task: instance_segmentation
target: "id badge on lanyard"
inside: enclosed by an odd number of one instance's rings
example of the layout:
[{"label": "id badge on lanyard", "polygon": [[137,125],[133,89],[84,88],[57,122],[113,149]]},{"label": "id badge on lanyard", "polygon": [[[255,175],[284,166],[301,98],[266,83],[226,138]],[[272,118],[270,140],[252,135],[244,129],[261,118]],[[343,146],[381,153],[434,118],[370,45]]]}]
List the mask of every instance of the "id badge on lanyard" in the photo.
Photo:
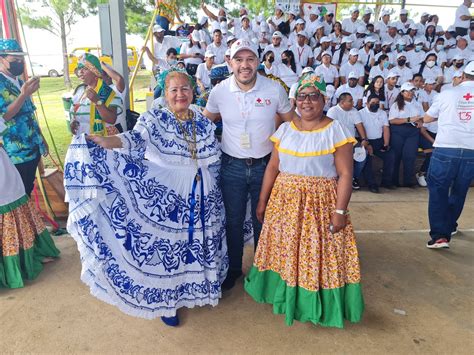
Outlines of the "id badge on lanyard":
[{"label": "id badge on lanyard", "polygon": [[240,138],[240,147],[243,149],[251,149],[251,142],[249,129],[248,124],[249,119],[252,108],[253,100],[253,95],[248,95],[240,93],[237,98],[239,105],[239,109],[244,125],[244,132],[241,133]]}]

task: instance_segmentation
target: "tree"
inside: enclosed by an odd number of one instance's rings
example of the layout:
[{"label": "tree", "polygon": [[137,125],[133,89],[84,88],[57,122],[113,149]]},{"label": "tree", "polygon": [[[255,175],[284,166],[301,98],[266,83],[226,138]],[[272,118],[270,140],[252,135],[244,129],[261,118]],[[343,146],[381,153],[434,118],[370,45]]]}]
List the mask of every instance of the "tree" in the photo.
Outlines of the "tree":
[{"label": "tree", "polygon": [[64,82],[67,88],[71,88],[71,82],[68,67],[68,62],[67,37],[70,32],[71,26],[77,22],[78,18],[82,18],[91,13],[93,14],[97,12],[97,7],[98,3],[103,3],[108,1],[94,0],[26,0],[27,4],[20,8],[20,15],[24,24],[30,28],[41,29],[45,30],[60,38],[62,47],[63,56]]}]

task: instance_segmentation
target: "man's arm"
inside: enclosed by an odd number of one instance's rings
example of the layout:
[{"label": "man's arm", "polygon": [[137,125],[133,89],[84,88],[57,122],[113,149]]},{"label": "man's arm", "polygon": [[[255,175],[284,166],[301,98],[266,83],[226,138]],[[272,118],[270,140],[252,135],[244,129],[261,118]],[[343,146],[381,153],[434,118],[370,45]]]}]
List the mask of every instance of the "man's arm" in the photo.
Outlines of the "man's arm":
[{"label": "man's arm", "polygon": [[213,122],[217,121],[217,120],[221,119],[221,117],[220,113],[212,113],[210,112],[206,109],[204,109],[203,114],[205,116]]},{"label": "man's arm", "polygon": [[123,93],[125,89],[125,83],[124,79],[121,74],[116,71],[110,66],[107,64],[103,62],[101,62],[102,69],[108,74],[116,86],[117,90],[121,93]]}]

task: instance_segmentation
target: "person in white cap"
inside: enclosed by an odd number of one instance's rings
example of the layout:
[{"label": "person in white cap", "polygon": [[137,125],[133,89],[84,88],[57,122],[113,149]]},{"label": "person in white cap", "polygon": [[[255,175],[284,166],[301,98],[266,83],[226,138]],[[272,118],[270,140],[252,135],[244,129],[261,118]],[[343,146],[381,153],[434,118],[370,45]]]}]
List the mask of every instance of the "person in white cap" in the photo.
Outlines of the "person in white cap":
[{"label": "person in white cap", "polygon": [[260,51],[263,51],[271,42],[271,33],[270,27],[266,22],[262,22],[260,25],[260,30],[258,34],[258,42],[260,49]]},{"label": "person in white cap", "polygon": [[198,32],[200,36],[200,42],[202,46],[206,49],[208,45],[212,42],[211,34],[209,32],[208,28],[209,24],[208,17],[206,16],[201,16],[198,21],[194,29],[194,31],[198,31]]},{"label": "person in white cap", "polygon": [[373,13],[373,10],[370,8],[366,8],[364,14],[362,18],[362,21],[365,25],[369,25],[367,24],[371,23],[371,17]]},{"label": "person in white cap", "polygon": [[211,82],[209,77],[211,69],[214,67],[215,54],[212,51],[208,50],[205,52],[204,59],[205,59],[204,63],[199,64],[197,68],[196,75],[196,81],[201,93],[205,92],[205,91],[211,87]]},{"label": "person in white cap", "polygon": [[399,21],[396,22],[398,32],[402,35],[405,35],[410,26],[410,25],[414,25],[414,24],[413,20],[409,19],[408,16],[408,11],[405,9],[401,9],[399,14]]},{"label": "person in white cap", "polygon": [[418,27],[415,23],[411,24],[406,32],[406,35],[403,36],[406,46],[406,50],[412,50],[415,46],[415,41],[418,40],[422,40],[418,34]]},{"label": "person in white cap", "polygon": [[297,42],[297,33],[302,31],[305,30],[306,24],[306,22],[302,19],[300,18],[295,21],[295,26],[293,31],[289,34],[288,39],[288,44],[295,43]]},{"label": "person in white cap", "polygon": [[242,16],[249,16],[248,9],[243,6],[239,8],[239,17],[234,19],[231,19],[229,23],[229,28],[233,27],[234,31],[233,32],[236,37],[238,37],[239,34],[241,29],[241,24],[242,26],[241,20]]},{"label": "person in white cap", "polygon": [[313,35],[309,39],[308,45],[313,49],[319,44],[320,44],[322,38],[325,37],[324,34],[324,26],[320,21],[315,27],[315,29]]},{"label": "person in white cap", "polygon": [[223,41],[222,33],[220,29],[215,29],[213,33],[213,42],[207,47],[207,51],[208,50],[215,54],[214,63],[216,65],[223,64],[224,62],[225,53],[228,47],[227,46]]},{"label": "person in white cap", "polygon": [[465,59],[461,55],[457,55],[453,58],[451,66],[449,67],[444,68],[444,82],[445,84],[449,84],[452,82],[454,73],[458,71],[462,71],[464,69],[465,63]]},{"label": "person in white cap", "polygon": [[419,33],[425,33],[426,29],[426,26],[429,21],[429,16],[430,16],[427,12],[423,12],[420,17],[420,22],[416,24],[419,30]]},{"label": "person in white cap", "polygon": [[340,74],[341,83],[345,85],[348,81],[348,74],[352,72],[356,75],[359,80],[359,84],[362,85],[364,84],[364,79],[365,73],[364,66],[358,61],[359,55],[359,50],[355,48],[352,48],[349,53],[349,57],[348,61],[343,64],[339,70]]},{"label": "person in white cap", "polygon": [[329,51],[330,50],[331,40],[327,37],[325,36],[320,39],[319,43],[320,44],[315,47],[313,52],[314,58],[314,65],[317,66],[321,64],[322,56],[323,52]]},{"label": "person in white cap", "polygon": [[449,83],[443,85],[440,91],[442,92],[448,90],[449,90],[459,85],[462,81],[462,75],[463,71],[461,70],[459,70],[454,72],[451,79],[452,81]]},{"label": "person in white cap", "polygon": [[329,10],[324,17],[323,25],[324,27],[324,34],[325,36],[329,36],[333,31],[334,25],[334,12],[331,10]]},{"label": "person in white cap", "polygon": [[209,10],[203,0],[201,3],[201,8],[208,18],[212,20],[214,22],[220,23],[224,20],[227,20],[227,13],[226,9],[222,6],[219,6],[218,10],[218,14],[216,15]]},{"label": "person in white cap", "polygon": [[261,28],[261,24],[264,23],[266,24],[265,20],[263,15],[256,15],[253,20],[250,21],[250,26],[253,31],[258,35],[260,32]]},{"label": "person in white cap", "polygon": [[339,71],[341,67],[341,66],[349,60],[350,50],[351,52],[353,40],[351,36],[345,36],[342,40],[340,46],[336,46],[336,48],[333,55],[332,64],[336,65]]},{"label": "person in white cap", "polygon": [[387,34],[381,36],[383,41],[388,41],[394,43],[394,44],[398,42],[402,37],[399,33],[398,35],[397,27],[396,23],[392,23],[394,22],[390,23],[389,22]]},{"label": "person in white cap", "polygon": [[289,25],[290,30],[290,34],[294,29],[299,12],[294,9],[290,9],[287,13],[288,18],[287,21]]},{"label": "person in white cap", "polygon": [[319,11],[317,7],[318,6],[312,6],[308,13],[304,13],[304,8],[302,5],[300,13],[300,17],[304,19],[306,24],[305,29],[307,31],[308,35],[309,38],[313,36],[316,30],[316,26],[317,26],[322,23],[318,20]]},{"label": "person in white cap", "polygon": [[473,54],[473,53],[467,46],[467,40],[463,37],[458,36],[456,40],[456,47],[452,49],[450,49],[447,55],[448,62],[450,62],[454,56],[459,55],[463,57],[466,61],[470,60]]},{"label": "person in white cap", "polygon": [[432,22],[431,22],[427,24],[422,36],[425,41],[424,45],[424,49],[427,51],[434,50],[435,45],[438,38],[439,38],[436,34],[436,25]]},{"label": "person in white cap", "polygon": [[383,39],[388,32],[388,28],[390,21],[390,11],[389,11],[385,9],[381,11],[380,20],[375,22],[375,32],[379,34]]},{"label": "person in white cap", "polygon": [[[153,54],[148,47],[144,46],[141,51],[145,51],[147,55],[152,62],[155,62],[159,59],[166,60],[166,54],[169,48],[179,48],[181,44],[180,40],[176,37],[167,35],[165,37],[165,30],[159,25],[153,25],[154,49]],[[156,70],[156,64],[153,69]]]},{"label": "person in white cap", "polygon": [[334,24],[334,31],[327,36],[331,39],[332,45],[333,46],[336,51],[338,48],[342,43],[343,38],[345,38],[345,37],[342,33],[342,25],[340,22],[336,21]]},{"label": "person in white cap", "polygon": [[282,33],[279,31],[277,31],[273,33],[272,38],[272,43],[265,48],[265,51],[270,50],[274,53],[275,57],[275,64],[281,64],[282,60],[281,56],[283,52],[287,49],[282,43],[283,37]]},{"label": "person in white cap", "polygon": [[470,28],[470,24],[473,17],[472,16],[469,9],[472,4],[472,0],[464,0],[462,4],[458,7],[455,14],[455,18],[454,25],[457,36],[463,36],[467,35],[468,29]]},{"label": "person in white cap", "polygon": [[269,160],[272,149],[272,144],[268,139],[275,131],[277,123],[274,119],[278,116],[281,120],[289,121],[294,118],[294,112],[291,108],[286,91],[281,85],[274,81],[257,74],[259,62],[257,50],[250,41],[240,39],[231,46],[231,64],[234,74],[212,89],[204,113],[207,117],[213,121],[221,118],[223,123],[221,180],[223,197],[226,213],[226,226],[229,260],[230,265],[228,275],[222,286],[225,290],[234,287],[236,281],[242,274],[243,236],[243,230],[247,204],[247,195],[251,195],[252,217],[255,244],[257,248],[261,225],[256,216],[256,209],[266,164]]},{"label": "person in white cap", "polygon": [[449,54],[449,50],[454,49],[456,46],[456,36],[457,38],[456,32],[454,26],[449,26],[447,30],[444,35],[445,43],[445,49]]},{"label": "person in white cap", "polygon": [[[392,184],[396,186],[409,187],[413,187],[416,185],[415,176],[415,165],[418,147],[419,137],[419,133],[424,113],[422,107],[414,98],[415,87],[411,82],[407,82],[401,85],[400,92],[396,99],[395,103],[391,106],[389,113],[389,119],[391,134],[391,149],[393,149],[395,154],[395,161],[393,173]],[[399,176],[400,174],[400,165],[403,161],[403,184],[400,184]]]},{"label": "person in white cap", "polygon": [[366,37],[364,41],[364,45],[359,51],[358,61],[363,65],[367,76],[367,78],[369,74],[371,69],[375,64],[375,57],[374,48],[376,40],[372,37]]},{"label": "person in white cap", "polygon": [[[304,76],[308,75],[306,74],[314,73],[314,69],[311,67],[306,67],[301,71],[301,75],[298,81],[291,85],[288,96],[290,101],[291,106],[294,108],[296,107],[296,91],[300,83],[300,80],[302,80]],[[300,115],[300,113],[296,108],[295,112],[299,115]]]},{"label": "person in white cap", "polygon": [[314,57],[313,52],[310,46],[306,42],[309,38],[307,32],[304,30],[297,33],[297,42],[289,48],[294,54],[297,67],[301,68],[301,69],[307,66],[312,66],[314,61]]},{"label": "person in white cap", "polygon": [[345,84],[339,86],[334,95],[333,100],[334,105],[339,98],[340,95],[346,92],[350,93],[353,99],[354,108],[360,110],[363,106],[363,100],[364,90],[363,86],[359,85],[359,78],[360,80],[359,74],[355,73],[356,72],[352,72],[348,74],[348,82]]},{"label": "person in white cap", "polygon": [[383,41],[381,44],[381,48],[380,52],[375,55],[375,60],[378,61],[381,55],[387,55],[389,64],[387,64],[387,68],[390,68],[394,66],[396,62],[396,54],[392,51],[392,47],[393,43],[390,41]]},{"label": "person in white cap", "polygon": [[353,35],[354,39],[352,47],[355,48],[359,49],[363,46],[365,38],[366,38],[368,33],[367,29],[365,25],[362,25],[357,28],[355,35]]},{"label": "person in white cap", "polygon": [[437,61],[437,56],[434,52],[430,52],[426,54],[424,62],[419,65],[414,71],[422,75],[424,79],[431,79],[435,81],[436,90],[440,89],[444,81],[443,70],[438,66]]},{"label": "person in white cap", "polygon": [[399,77],[398,84],[400,86],[404,84],[405,82],[409,82],[412,78],[413,77],[413,73],[412,69],[407,66],[407,57],[405,53],[398,53],[396,59],[397,63],[396,65],[392,70],[397,73]]},{"label": "person in white cap", "polygon": [[432,52],[436,53],[437,57],[438,57],[437,62],[438,66],[439,66],[444,70],[447,64],[447,55],[444,46],[445,41],[443,37],[438,37],[432,50]]},{"label": "person in white cap", "polygon": [[271,31],[272,33],[278,30],[281,23],[285,22],[285,19],[284,10],[282,6],[277,4],[275,7],[275,12],[274,16],[270,17],[267,21],[270,26]]},{"label": "person in white cap", "polygon": [[414,73],[415,72],[419,69],[421,63],[425,60],[426,56],[426,52],[423,50],[424,42],[423,38],[417,38],[415,41],[413,50],[407,50],[406,54],[407,60],[407,61]]},{"label": "person in white cap", "polygon": [[294,83],[298,81],[300,74],[301,76],[302,69],[296,65],[294,53],[288,49],[283,52],[281,57],[282,59],[282,63],[279,69],[279,73],[280,79],[282,79],[288,87],[291,87]]},{"label": "person in white cap", "polygon": [[250,26],[250,20],[248,16],[249,15],[243,15],[241,18],[241,26],[240,30],[236,35],[238,39],[251,41],[255,38],[257,38],[257,36]]},{"label": "person in white cap", "polygon": [[429,123],[437,120],[438,126],[436,138],[433,145],[434,149],[427,176],[429,194],[428,211],[430,226],[430,235],[431,239],[427,244],[427,248],[449,248],[449,243],[452,235],[456,234],[458,226],[457,222],[462,212],[468,190],[474,178],[474,83],[474,62],[470,62],[463,71],[463,82],[453,89],[442,92],[435,98],[433,103],[425,115],[424,122]]},{"label": "person in white cap", "polygon": [[332,55],[330,51],[324,51],[321,56],[321,64],[315,70],[315,74],[316,74],[324,78],[327,86],[333,86],[336,90],[339,86],[339,72],[337,68],[331,63]]},{"label": "person in white cap", "polygon": [[228,48],[225,53],[225,63],[230,74],[232,74],[232,69],[230,63],[230,56],[231,52],[230,48]]},{"label": "person in white cap", "polygon": [[188,74],[195,76],[198,65],[202,63],[204,58],[205,50],[201,44],[200,39],[200,34],[196,31],[192,31],[189,42],[186,42],[181,45],[180,54],[179,58],[184,60]]},{"label": "person in white cap", "polygon": [[395,102],[396,99],[400,91],[397,87],[397,85],[399,78],[399,74],[394,71],[390,71],[387,76],[387,77],[385,81],[385,100],[384,107],[385,111],[389,112],[390,109]]},{"label": "person in white cap", "polygon": [[354,6],[350,8],[350,16],[349,18],[345,18],[342,22],[342,29],[343,33],[345,36],[349,36],[356,33],[357,28],[360,26],[365,26],[365,25],[362,21],[358,19],[359,17],[360,12],[358,8]]}]

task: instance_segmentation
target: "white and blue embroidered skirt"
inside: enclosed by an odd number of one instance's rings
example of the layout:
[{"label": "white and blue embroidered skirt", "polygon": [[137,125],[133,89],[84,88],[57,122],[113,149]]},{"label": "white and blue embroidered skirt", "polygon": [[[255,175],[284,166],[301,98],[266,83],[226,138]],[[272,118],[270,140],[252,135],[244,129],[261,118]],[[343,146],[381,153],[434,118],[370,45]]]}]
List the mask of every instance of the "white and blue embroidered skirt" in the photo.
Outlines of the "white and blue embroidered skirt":
[{"label": "white and blue embroidered skirt", "polygon": [[[221,285],[227,273],[228,263],[225,235],[225,213],[220,189],[218,185],[219,161],[218,156],[213,164],[200,166],[198,171],[196,165],[145,160],[141,157],[103,149],[79,136],[73,139],[66,158],[65,173],[65,186],[70,208],[68,230],[76,241],[81,255],[82,269],[81,278],[90,288],[92,295],[130,315],[150,319],[160,316],[175,316],[177,308],[209,305],[216,306],[221,295]],[[124,142],[133,140],[133,132],[121,137]]]}]

